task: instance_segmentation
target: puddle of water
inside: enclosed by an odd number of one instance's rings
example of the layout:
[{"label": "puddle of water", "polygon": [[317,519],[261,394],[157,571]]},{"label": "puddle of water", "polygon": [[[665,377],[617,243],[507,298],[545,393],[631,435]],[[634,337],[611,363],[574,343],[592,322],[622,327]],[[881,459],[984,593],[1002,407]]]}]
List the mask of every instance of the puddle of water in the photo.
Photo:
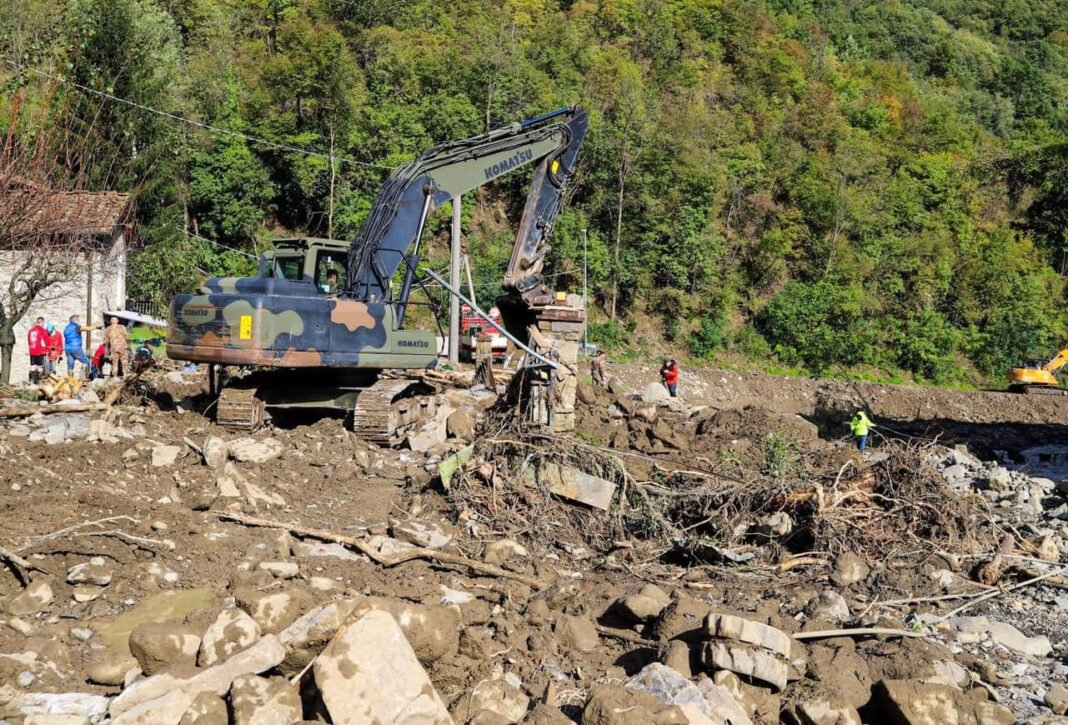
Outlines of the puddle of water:
[{"label": "puddle of water", "polygon": [[129,634],[138,625],[148,622],[156,623],[183,619],[190,613],[207,606],[213,601],[213,592],[209,588],[165,591],[147,598],[135,607],[115,619],[95,620],[90,624],[101,642],[114,651],[121,654],[129,654]]},{"label": "puddle of water", "polygon": [[1056,481],[1068,479],[1068,445],[1047,444],[1019,450],[1019,456],[1023,458],[1023,462],[1005,462],[1006,467],[1022,471],[1032,476],[1043,477]]}]

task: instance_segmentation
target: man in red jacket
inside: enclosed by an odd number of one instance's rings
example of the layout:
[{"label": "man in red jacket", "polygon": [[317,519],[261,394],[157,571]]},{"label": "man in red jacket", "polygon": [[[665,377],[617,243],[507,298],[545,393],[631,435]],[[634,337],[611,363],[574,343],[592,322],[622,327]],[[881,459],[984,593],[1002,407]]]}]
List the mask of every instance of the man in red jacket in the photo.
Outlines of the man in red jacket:
[{"label": "man in red jacket", "polygon": [[676,397],[679,371],[678,365],[675,359],[669,358],[661,367],[659,371],[663,382],[671,397]]},{"label": "man in red jacket", "polygon": [[34,326],[29,329],[27,336],[30,360],[29,381],[34,384],[39,381],[47,360],[49,334],[44,326],[45,321],[43,317],[38,317]]}]

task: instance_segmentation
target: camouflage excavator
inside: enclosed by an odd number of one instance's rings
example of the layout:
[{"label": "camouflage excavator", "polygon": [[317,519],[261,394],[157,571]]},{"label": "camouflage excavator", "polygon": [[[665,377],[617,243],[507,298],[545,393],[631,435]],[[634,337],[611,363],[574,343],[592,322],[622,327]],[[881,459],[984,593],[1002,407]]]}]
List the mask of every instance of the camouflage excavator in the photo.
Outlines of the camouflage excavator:
[{"label": "camouflage excavator", "polygon": [[[312,239],[280,240],[275,251],[261,259],[256,278],[210,278],[195,294],[178,296],[171,302],[167,349],[170,358],[208,364],[211,393],[217,395],[216,420],[231,428],[256,429],[264,420],[265,408],[331,408],[352,412],[353,430],[367,439],[388,445],[434,410],[425,385],[410,380],[380,379],[382,370],[432,368],[438,359],[435,333],[405,329],[405,315],[417,276],[420,241],[427,218],[438,206],[527,164],[537,163],[511,258],[502,285],[506,292],[505,306],[519,328],[538,308],[553,305],[555,296],[544,284],[543,263],[547,242],[589,125],[586,111],[576,105],[465,140],[440,144],[397,170],[380,188],[366,223],[352,243]],[[231,374],[230,368],[245,369],[246,375]],[[394,277],[400,274],[400,290],[395,292]]]}]

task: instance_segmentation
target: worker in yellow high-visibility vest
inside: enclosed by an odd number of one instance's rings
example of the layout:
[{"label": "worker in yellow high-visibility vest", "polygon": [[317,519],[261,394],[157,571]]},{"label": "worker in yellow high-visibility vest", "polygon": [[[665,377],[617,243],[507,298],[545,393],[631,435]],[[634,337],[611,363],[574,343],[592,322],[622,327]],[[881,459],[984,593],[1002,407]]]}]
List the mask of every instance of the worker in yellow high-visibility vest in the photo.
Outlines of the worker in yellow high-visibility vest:
[{"label": "worker in yellow high-visibility vest", "polygon": [[871,422],[864,411],[857,411],[850,424],[852,432],[856,437],[858,449],[862,453],[865,449],[868,435],[871,428],[875,427],[875,424]]}]

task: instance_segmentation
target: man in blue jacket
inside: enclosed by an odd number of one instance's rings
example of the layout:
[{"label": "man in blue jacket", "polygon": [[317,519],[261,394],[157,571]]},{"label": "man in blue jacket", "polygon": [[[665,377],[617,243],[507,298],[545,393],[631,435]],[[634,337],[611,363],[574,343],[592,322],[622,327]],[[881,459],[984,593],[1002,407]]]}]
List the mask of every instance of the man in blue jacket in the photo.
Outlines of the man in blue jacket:
[{"label": "man in blue jacket", "polygon": [[82,333],[98,328],[93,325],[80,325],[80,315],[75,314],[69,317],[69,322],[64,329],[63,333],[67,364],[67,376],[73,375],[76,361],[82,363],[88,372],[89,361],[85,353]]}]

